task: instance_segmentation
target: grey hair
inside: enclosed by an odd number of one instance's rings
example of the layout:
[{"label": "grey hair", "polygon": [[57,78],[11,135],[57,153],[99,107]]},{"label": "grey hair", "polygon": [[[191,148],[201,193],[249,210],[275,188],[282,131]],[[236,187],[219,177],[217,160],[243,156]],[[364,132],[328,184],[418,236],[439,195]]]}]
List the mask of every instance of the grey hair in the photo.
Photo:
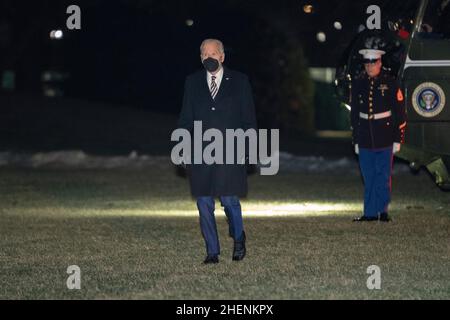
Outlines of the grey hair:
[{"label": "grey hair", "polygon": [[201,44],[200,49],[200,53],[202,53],[204,46],[208,43],[216,43],[218,45],[219,51],[222,54],[224,54],[224,46],[222,42],[220,40],[216,39],[205,39]]}]

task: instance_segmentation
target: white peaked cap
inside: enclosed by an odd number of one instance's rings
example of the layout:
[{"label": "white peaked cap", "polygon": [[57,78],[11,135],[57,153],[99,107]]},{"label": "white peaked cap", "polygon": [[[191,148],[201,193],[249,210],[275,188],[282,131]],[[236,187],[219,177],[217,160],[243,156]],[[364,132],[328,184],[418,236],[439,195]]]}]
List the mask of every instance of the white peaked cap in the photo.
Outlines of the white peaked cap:
[{"label": "white peaked cap", "polygon": [[369,49],[364,49],[359,51],[360,54],[363,55],[364,59],[376,60],[382,58],[380,57],[386,53],[386,52],[381,50]]}]

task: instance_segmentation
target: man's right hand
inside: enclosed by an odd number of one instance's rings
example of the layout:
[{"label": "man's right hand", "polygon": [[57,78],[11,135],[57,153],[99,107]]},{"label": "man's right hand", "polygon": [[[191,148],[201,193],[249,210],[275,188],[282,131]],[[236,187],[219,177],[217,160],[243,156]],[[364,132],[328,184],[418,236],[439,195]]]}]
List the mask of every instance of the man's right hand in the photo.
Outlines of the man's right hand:
[{"label": "man's right hand", "polygon": [[356,143],[354,147],[356,147],[354,149],[356,154],[359,155],[359,145],[357,144]]}]

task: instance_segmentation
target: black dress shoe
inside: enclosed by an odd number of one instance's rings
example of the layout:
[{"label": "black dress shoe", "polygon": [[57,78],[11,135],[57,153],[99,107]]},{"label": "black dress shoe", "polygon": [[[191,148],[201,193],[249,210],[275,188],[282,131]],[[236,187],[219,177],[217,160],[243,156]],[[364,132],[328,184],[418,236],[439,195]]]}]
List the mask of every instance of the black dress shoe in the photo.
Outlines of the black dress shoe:
[{"label": "black dress shoe", "polygon": [[239,261],[243,260],[246,254],[246,248],[245,244],[246,238],[245,232],[243,232],[242,239],[242,240],[234,242],[234,247],[232,260],[235,261]]},{"label": "black dress shoe", "polygon": [[203,263],[206,264],[215,264],[219,263],[219,261],[218,256],[207,256]]},{"label": "black dress shoe", "polygon": [[384,222],[390,222],[391,220],[388,214],[389,213],[383,212],[385,213],[381,213],[379,219],[379,221]]},{"label": "black dress shoe", "polygon": [[353,219],[353,222],[367,222],[378,221],[378,217],[372,217],[363,216]]}]

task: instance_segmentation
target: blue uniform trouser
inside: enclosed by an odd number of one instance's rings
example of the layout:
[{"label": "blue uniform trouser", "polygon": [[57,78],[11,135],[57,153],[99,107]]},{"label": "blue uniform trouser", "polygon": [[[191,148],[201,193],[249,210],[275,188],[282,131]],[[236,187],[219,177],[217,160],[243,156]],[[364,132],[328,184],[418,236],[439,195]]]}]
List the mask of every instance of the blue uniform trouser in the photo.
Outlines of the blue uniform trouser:
[{"label": "blue uniform trouser", "polygon": [[[215,217],[214,213],[215,207],[214,197],[197,197],[197,205],[200,216],[200,225],[202,234],[206,244],[207,254],[212,256],[220,254],[220,247]],[[223,196],[219,199],[228,219],[230,235],[237,241],[240,241],[243,234],[243,224],[241,207],[239,198],[235,196]]]},{"label": "blue uniform trouser", "polygon": [[365,187],[364,200],[364,216],[369,217],[378,217],[378,213],[388,212],[388,208],[391,198],[391,179],[393,155],[392,147],[383,149],[375,150],[361,148],[359,152],[359,161]]}]

